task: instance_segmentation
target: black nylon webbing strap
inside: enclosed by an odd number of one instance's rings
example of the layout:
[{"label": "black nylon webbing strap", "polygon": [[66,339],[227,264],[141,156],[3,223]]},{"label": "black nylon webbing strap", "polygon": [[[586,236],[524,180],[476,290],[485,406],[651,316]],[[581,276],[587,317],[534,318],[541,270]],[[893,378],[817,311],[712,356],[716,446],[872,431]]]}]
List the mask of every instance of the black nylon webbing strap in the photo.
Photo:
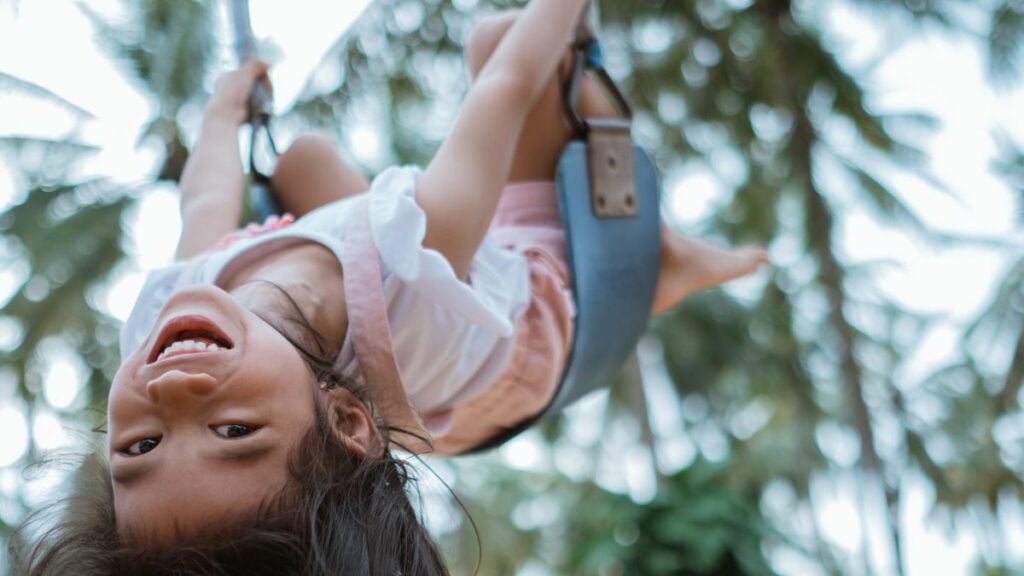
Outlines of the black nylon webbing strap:
[{"label": "black nylon webbing strap", "polygon": [[[249,122],[251,129],[249,151],[250,201],[259,218],[264,219],[269,216],[282,213],[272,193],[269,174],[258,170],[256,163],[256,150],[260,133],[265,133],[271,154],[276,159],[278,152],[270,128],[273,99],[267,85],[262,82],[256,81],[248,101]],[[248,0],[229,0],[228,4],[234,36],[236,57],[240,66],[247,62],[259,57],[257,44],[252,30],[248,4]]]},{"label": "black nylon webbing strap", "polygon": [[596,1],[590,0],[581,15],[575,38],[571,45],[573,55],[572,68],[563,90],[563,108],[573,133],[573,138],[586,140],[591,129],[589,122],[578,113],[577,107],[581,86],[585,72],[591,71],[605,94],[616,108],[623,122],[632,123],[632,108],[605,68],[602,48],[597,36],[598,25]]},{"label": "black nylon webbing strap", "polygon": [[[259,50],[252,30],[249,9],[248,0],[231,0],[229,6],[234,35],[236,56],[240,66],[251,60],[259,58]],[[269,117],[272,110],[272,96],[266,86],[258,82],[253,88],[249,102],[250,120],[255,126],[260,123],[265,123]]]},{"label": "black nylon webbing strap", "polygon": [[572,45],[574,48],[582,45],[586,45],[597,40],[598,36],[597,31],[599,24],[596,2],[593,0],[589,0],[584,8],[580,18]]}]

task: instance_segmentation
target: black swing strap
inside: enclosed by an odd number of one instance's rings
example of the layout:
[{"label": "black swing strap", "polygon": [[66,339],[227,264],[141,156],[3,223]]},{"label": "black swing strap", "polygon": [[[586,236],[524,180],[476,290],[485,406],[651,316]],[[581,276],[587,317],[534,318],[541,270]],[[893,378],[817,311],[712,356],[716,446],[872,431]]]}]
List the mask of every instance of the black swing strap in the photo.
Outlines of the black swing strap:
[{"label": "black swing strap", "polygon": [[[248,160],[251,183],[250,196],[253,209],[261,219],[282,213],[280,208],[273,196],[270,187],[270,176],[257,168],[256,155],[260,133],[264,134],[271,153],[276,159],[278,152],[270,127],[273,102],[272,96],[264,84],[257,81],[249,97],[249,123],[251,127]],[[258,49],[252,29],[248,0],[229,0],[229,5],[235,42],[235,50],[239,65],[258,57]]]},{"label": "black swing strap", "polygon": [[[572,47],[573,57],[571,73],[563,89],[563,109],[572,131],[574,140],[587,142],[587,167],[589,174],[589,186],[594,214],[600,218],[631,217],[637,214],[637,193],[634,180],[635,174],[632,133],[632,108],[605,67],[603,50],[596,33],[598,22],[596,3],[591,0],[582,15]],[[581,85],[587,72],[592,76],[618,113],[617,118],[583,118],[578,109]]]},{"label": "black swing strap", "polygon": [[590,129],[590,125],[597,120],[582,118],[577,109],[580,89],[585,72],[590,71],[598,81],[600,86],[610,99],[620,116],[619,121],[631,125],[633,113],[630,105],[606,69],[603,49],[596,32],[599,19],[595,2],[591,0],[587,4],[572,44],[573,58],[571,74],[567,79],[563,92],[563,109],[572,129],[574,138],[585,139]]},{"label": "black swing strap", "polygon": [[[657,169],[649,155],[632,141],[632,109],[606,69],[601,46],[596,37],[596,11],[592,0],[579,28],[572,73],[563,95],[566,115],[577,136],[564,150],[557,171],[558,192],[577,313],[573,345],[561,384],[546,411],[553,414],[593,390],[607,385],[614,379],[646,328],[656,286],[660,259],[659,179]],[[618,112],[617,118],[582,118],[577,107],[584,74],[594,79]]]}]

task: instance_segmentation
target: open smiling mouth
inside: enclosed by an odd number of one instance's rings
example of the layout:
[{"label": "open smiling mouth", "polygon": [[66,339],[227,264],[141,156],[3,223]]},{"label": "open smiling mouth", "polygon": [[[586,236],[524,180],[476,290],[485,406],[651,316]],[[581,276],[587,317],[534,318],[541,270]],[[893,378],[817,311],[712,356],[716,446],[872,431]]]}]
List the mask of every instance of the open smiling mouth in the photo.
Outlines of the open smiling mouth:
[{"label": "open smiling mouth", "polygon": [[218,328],[206,319],[191,317],[187,317],[173,320],[167,324],[161,333],[158,343],[151,352],[147,364],[170,358],[190,354],[231,349],[234,345]]}]

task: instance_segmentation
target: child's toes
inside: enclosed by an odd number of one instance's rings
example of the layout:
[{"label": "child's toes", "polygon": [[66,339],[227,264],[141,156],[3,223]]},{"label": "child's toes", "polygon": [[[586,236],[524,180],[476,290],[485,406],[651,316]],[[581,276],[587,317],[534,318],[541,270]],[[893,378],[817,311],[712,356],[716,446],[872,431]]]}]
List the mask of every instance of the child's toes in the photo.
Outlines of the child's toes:
[{"label": "child's toes", "polygon": [[759,247],[746,246],[734,249],[721,249],[715,257],[715,261],[707,263],[707,270],[706,285],[710,287],[751,274],[770,261],[767,251]]},{"label": "child's toes", "polygon": [[734,255],[738,266],[749,272],[755,271],[762,266],[770,263],[770,257],[768,252],[764,248],[753,246],[744,246],[734,250]]},{"label": "child's toes", "polygon": [[761,247],[747,246],[732,249],[716,246],[697,239],[669,233],[664,237],[662,262],[652,311],[657,312],[668,310],[693,293],[718,286],[724,283],[753,273],[770,261],[768,252]]}]

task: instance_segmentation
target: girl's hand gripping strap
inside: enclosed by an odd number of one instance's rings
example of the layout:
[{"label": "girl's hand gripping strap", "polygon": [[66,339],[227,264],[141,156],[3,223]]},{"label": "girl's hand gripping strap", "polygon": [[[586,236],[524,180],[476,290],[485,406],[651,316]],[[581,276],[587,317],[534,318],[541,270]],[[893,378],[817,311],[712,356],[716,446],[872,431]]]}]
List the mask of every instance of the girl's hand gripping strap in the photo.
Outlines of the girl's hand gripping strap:
[{"label": "girl's hand gripping strap", "polygon": [[[229,5],[235,40],[235,50],[239,65],[259,57],[258,50],[251,24],[251,20],[248,5],[248,0],[232,0]],[[254,127],[263,126],[269,122],[273,99],[266,86],[260,83],[256,83],[250,96],[249,104],[250,112],[250,121]]]},{"label": "girl's hand gripping strap", "polygon": [[409,403],[394,354],[383,290],[378,251],[373,240],[369,217],[369,196],[364,196],[354,208],[355,212],[346,231],[345,256],[343,263],[343,279],[348,318],[348,326],[357,362],[365,380],[368,395],[376,411],[384,420],[384,424],[390,431],[390,440],[396,442],[402,448],[415,453],[432,451],[429,436],[419,418]]}]

